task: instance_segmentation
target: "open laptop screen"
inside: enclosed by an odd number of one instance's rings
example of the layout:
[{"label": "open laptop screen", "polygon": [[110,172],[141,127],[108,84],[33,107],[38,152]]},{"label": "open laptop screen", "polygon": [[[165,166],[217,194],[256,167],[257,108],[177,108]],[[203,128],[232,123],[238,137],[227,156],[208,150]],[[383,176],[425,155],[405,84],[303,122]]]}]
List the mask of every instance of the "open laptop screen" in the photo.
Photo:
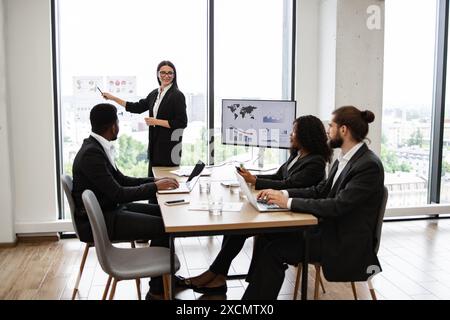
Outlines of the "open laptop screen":
[{"label": "open laptop screen", "polygon": [[190,175],[188,179],[187,178],[187,182],[191,181],[193,178],[201,174],[201,173],[205,167],[205,164],[200,160],[199,160],[193,169],[193,170]]}]

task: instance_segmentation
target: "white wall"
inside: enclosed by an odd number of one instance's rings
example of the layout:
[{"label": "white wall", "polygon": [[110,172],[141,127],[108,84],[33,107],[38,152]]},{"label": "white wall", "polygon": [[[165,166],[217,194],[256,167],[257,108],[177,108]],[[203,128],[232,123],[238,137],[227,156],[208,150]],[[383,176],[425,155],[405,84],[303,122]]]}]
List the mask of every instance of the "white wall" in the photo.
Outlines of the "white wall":
[{"label": "white wall", "polygon": [[[370,110],[375,113],[375,122],[370,124],[368,137],[371,141],[370,147],[375,153],[380,154],[381,144],[381,129],[383,94],[384,35],[384,1],[374,0],[339,0],[337,8],[337,12],[336,67],[336,90],[335,95],[336,106],[353,105]],[[366,22],[371,21],[371,15],[366,12],[370,5],[379,6],[381,15],[379,29],[370,30]]]},{"label": "white wall", "polygon": [[299,0],[297,3],[297,26],[296,33],[297,37],[296,46],[296,89],[295,98],[297,102],[297,116],[312,114],[318,116],[317,108],[318,98],[317,91],[318,93],[318,61],[319,19],[319,1],[315,0]]},{"label": "white wall", "polygon": [[6,85],[6,77],[4,25],[4,7],[3,0],[1,0],[0,3],[0,243],[11,243],[15,241],[14,225],[13,220],[12,189],[11,167],[10,164],[10,149],[8,129],[8,120]]},{"label": "white wall", "polygon": [[319,38],[319,45],[317,54],[319,63],[318,66],[318,98],[317,110],[319,118],[323,120],[329,120],[331,116],[331,112],[335,109],[336,103],[335,99],[336,81],[336,50],[337,2],[338,0],[319,0],[319,23],[320,27]]},{"label": "white wall", "polygon": [[324,120],[328,120],[333,109],[335,109],[335,75],[336,67],[335,63],[336,53],[336,22],[337,0],[298,0],[297,4],[297,41],[296,48],[297,52],[296,59],[296,91],[295,95],[298,106],[298,115],[303,115],[312,114]]},{"label": "white wall", "polygon": [[14,178],[13,195],[13,204],[15,215],[16,232],[20,232],[23,226],[57,220],[56,177],[55,161],[52,81],[51,36],[51,9],[49,0],[4,0],[5,7],[6,27],[7,85],[9,101],[8,107],[9,113],[10,144],[13,166],[12,174]]},{"label": "white wall", "polygon": [[[299,106],[299,114],[313,114],[324,120],[329,120],[334,109],[344,105],[354,105],[360,108],[373,111],[376,117],[375,122],[370,125],[368,137],[371,141],[370,148],[380,155],[383,85],[384,24],[384,2],[377,0],[298,0],[298,11],[297,73],[296,96]],[[370,30],[367,26],[367,21],[370,17],[366,10],[371,4],[380,7],[381,21],[380,28],[376,30]]]}]

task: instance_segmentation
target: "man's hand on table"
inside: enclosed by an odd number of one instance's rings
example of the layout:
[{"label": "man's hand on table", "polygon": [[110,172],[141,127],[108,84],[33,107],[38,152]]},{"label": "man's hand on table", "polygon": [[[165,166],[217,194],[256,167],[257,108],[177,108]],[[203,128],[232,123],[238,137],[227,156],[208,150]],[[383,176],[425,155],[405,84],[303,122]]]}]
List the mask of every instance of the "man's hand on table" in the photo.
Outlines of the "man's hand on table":
[{"label": "man's hand on table", "polygon": [[165,178],[159,178],[155,179],[155,183],[157,187],[158,190],[168,190],[175,189],[179,187],[179,185],[178,181],[173,178],[163,177]]}]

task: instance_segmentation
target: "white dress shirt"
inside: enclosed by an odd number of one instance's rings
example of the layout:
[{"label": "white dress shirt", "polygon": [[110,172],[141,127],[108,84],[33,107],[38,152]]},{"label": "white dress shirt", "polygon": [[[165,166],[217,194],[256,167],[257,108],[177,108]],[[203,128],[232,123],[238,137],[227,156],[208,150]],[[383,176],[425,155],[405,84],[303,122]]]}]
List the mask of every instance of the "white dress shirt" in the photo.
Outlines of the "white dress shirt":
[{"label": "white dress shirt", "polygon": [[342,149],[337,158],[339,162],[338,168],[333,180],[332,188],[347,164],[354,155],[361,147],[361,146],[365,143],[361,142],[357,144],[345,154],[342,153]]},{"label": "white dress shirt", "polygon": [[172,87],[173,83],[172,83],[164,88],[163,89],[161,93],[161,88],[158,88],[158,94],[157,98],[153,107],[153,112],[154,118],[157,118],[158,113],[160,104],[168,90]]},{"label": "white dress shirt", "polygon": [[287,167],[287,171],[289,171],[291,168],[297,161],[301,156],[300,150],[299,152],[298,150],[298,155],[289,163]]},{"label": "white dress shirt", "polygon": [[[347,164],[350,160],[362,146],[365,143],[361,142],[360,142],[347,152],[347,153],[343,154],[342,149],[337,158],[339,162],[338,168],[333,180],[332,188]],[[288,199],[287,207],[290,211],[293,198]],[[283,194],[288,197],[289,195],[287,191],[288,190],[281,190]]]},{"label": "white dress shirt", "polygon": [[[299,151],[297,156],[288,164],[287,170],[289,171],[291,167],[295,164],[300,157],[301,155],[300,151]],[[287,191],[286,190],[282,190],[283,194],[288,197],[289,195]],[[290,204],[292,201],[292,199],[289,199],[288,202],[288,207],[290,210]]]},{"label": "white dress shirt", "polygon": [[115,148],[113,144],[109,141],[100,135],[97,134],[93,132],[92,131],[90,135],[94,138],[100,143],[104,150],[109,160],[113,167],[117,170],[117,167],[115,163],[115,156],[116,156],[115,152]]}]

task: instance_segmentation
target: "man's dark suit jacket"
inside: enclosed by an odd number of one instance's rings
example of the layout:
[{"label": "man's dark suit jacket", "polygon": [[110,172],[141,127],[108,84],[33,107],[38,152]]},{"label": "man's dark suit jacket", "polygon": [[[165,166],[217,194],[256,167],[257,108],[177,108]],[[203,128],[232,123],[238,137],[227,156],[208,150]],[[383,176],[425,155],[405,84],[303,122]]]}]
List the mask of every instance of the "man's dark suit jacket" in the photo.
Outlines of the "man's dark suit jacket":
[{"label": "man's dark suit jacket", "polygon": [[153,178],[139,178],[127,177],[113,167],[100,143],[91,136],[85,139],[81,147],[74,160],[73,167],[73,188],[72,195],[75,201],[76,209],[77,226],[80,232],[80,240],[85,235],[90,235],[89,221],[85,212],[81,196],[86,189],[93,191],[97,198],[101,207],[104,212],[112,211],[122,204],[140,200],[148,200],[155,196],[157,189]]},{"label": "man's dark suit jacket", "polygon": [[319,227],[321,231],[321,256],[324,274],[329,281],[366,281],[371,274],[366,271],[369,266],[380,266],[378,259],[374,251],[374,234],[383,194],[384,180],[384,170],[380,159],[364,144],[350,160],[331,189],[332,184],[338,165],[337,160],[331,169],[329,178],[314,187],[304,189],[288,190],[290,198],[294,198],[291,205],[292,211],[310,213],[319,218]]},{"label": "man's dark suit jacket", "polygon": [[255,187],[256,190],[267,189],[271,188],[272,189],[280,190],[294,188],[303,188],[312,186],[318,184],[325,176],[325,161],[322,156],[315,154],[310,154],[297,160],[289,170],[287,169],[289,164],[298,154],[293,153],[288,160],[278,170],[274,175],[258,175],[256,180]]},{"label": "man's dark suit jacket", "polygon": [[[126,110],[133,113],[142,113],[149,110],[149,116],[164,120],[168,120],[171,129],[159,126],[149,126],[149,137],[148,154],[149,160],[152,166],[176,166],[180,165],[181,153],[182,131],[174,137],[177,141],[172,141],[172,134],[175,130],[186,128],[188,121],[186,111],[185,95],[175,86],[173,85],[165,94],[160,104],[157,115],[154,115],[153,108],[158,95],[158,89],[153,90],[146,98],[134,103],[130,102],[126,102]],[[172,150],[178,145],[178,151],[174,160],[171,156]]]}]

